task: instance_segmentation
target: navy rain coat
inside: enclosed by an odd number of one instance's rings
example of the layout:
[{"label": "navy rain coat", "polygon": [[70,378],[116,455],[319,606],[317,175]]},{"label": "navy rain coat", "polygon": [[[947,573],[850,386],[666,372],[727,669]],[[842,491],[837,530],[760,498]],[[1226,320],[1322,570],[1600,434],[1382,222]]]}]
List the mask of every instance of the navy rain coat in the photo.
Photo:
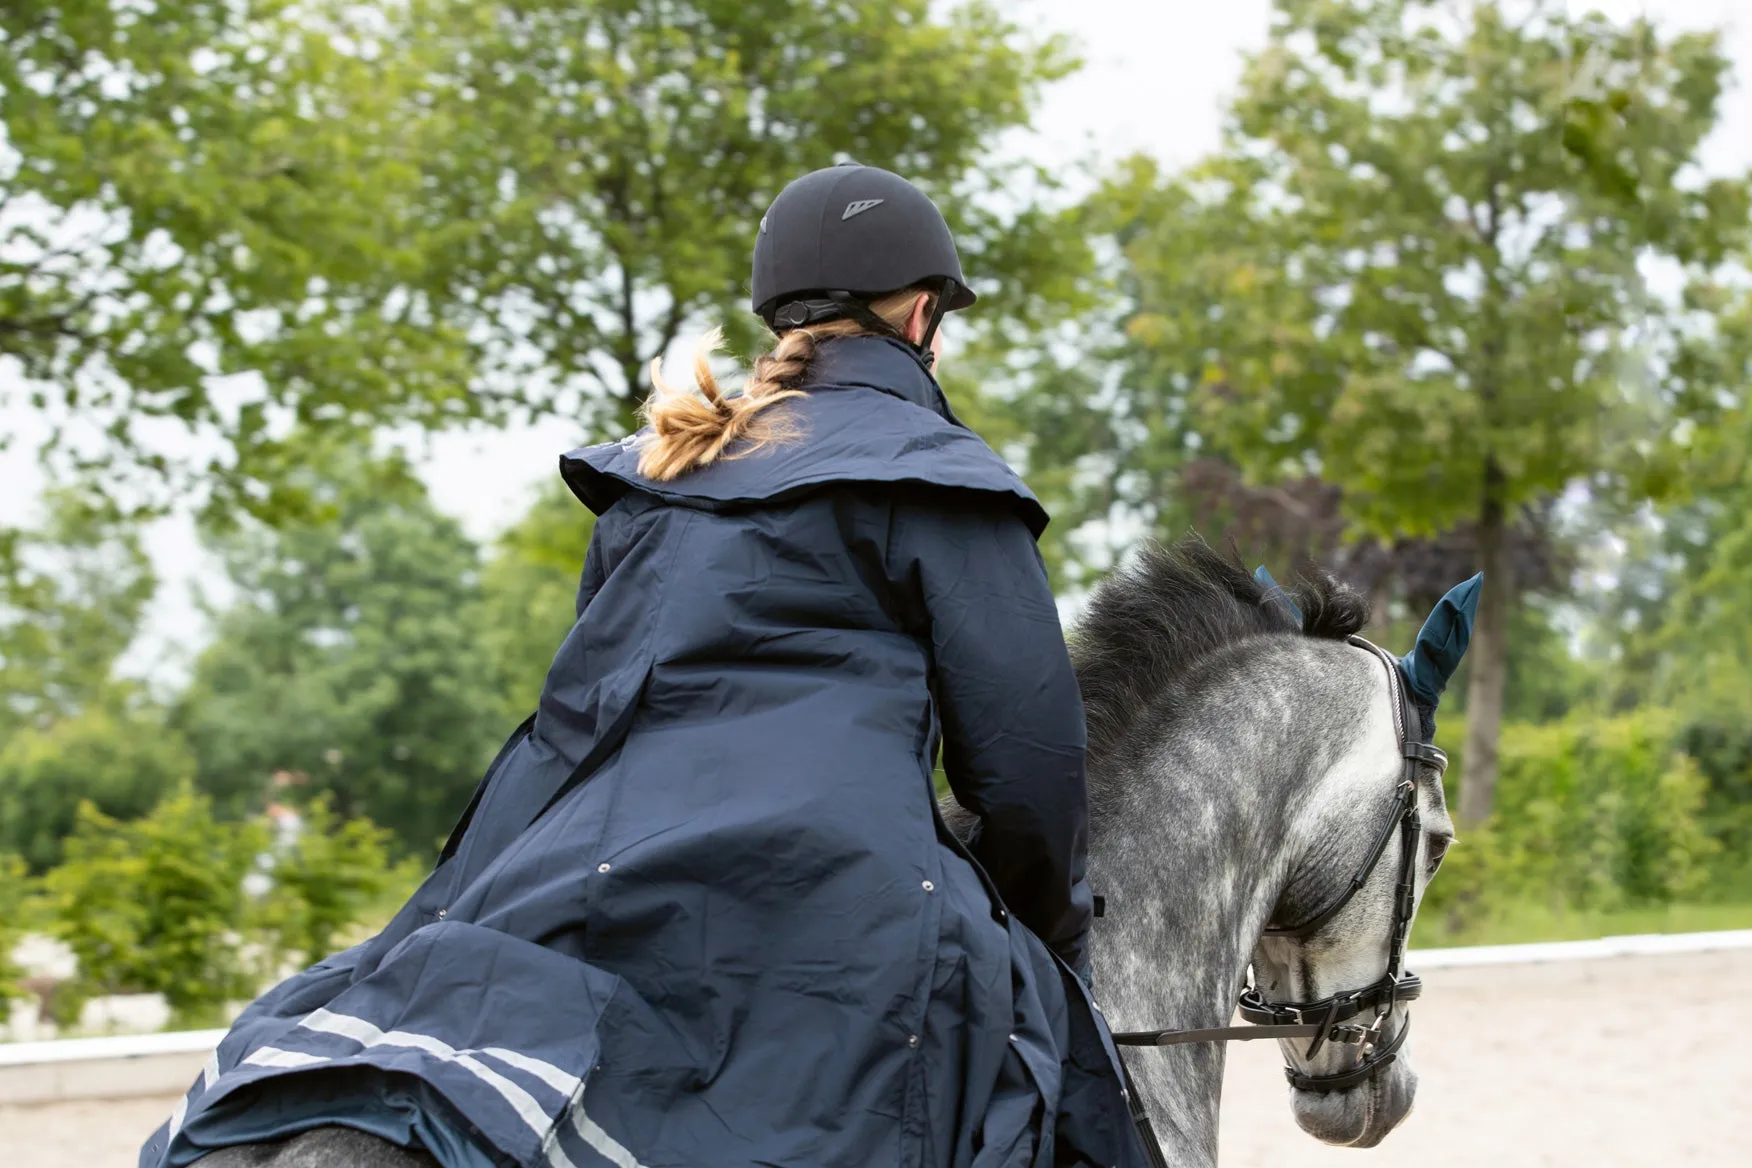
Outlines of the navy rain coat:
[{"label": "navy rain coat", "polygon": [[[855,337],[823,344],[808,397],[788,404],[803,436],[659,485],[637,474],[638,437],[576,451],[561,460],[566,482],[600,518],[586,561],[575,627],[557,653],[537,712],[500,751],[430,878],[381,935],[282,983],[242,1015],[189,1095],[141,1153],[141,1168],[185,1165],[209,1149],[338,1122],[425,1147],[450,1168],[506,1164],[681,1168],[899,1165],[937,1168],[1142,1163],[1109,1037],[1083,986],[1092,900],[1083,878],[1086,820],[1083,713],[1036,540],[1045,512],[999,457],[955,419],[934,379],[904,344]],[[955,842],[936,815],[931,778],[939,742],[957,798],[982,820],[970,849]]]}]

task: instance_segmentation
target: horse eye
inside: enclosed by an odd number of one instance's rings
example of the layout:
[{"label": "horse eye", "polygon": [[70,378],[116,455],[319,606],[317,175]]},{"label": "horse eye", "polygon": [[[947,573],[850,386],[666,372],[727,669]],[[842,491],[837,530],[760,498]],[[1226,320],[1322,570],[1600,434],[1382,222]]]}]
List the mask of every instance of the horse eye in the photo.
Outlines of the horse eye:
[{"label": "horse eye", "polygon": [[1449,836],[1432,834],[1428,838],[1428,847],[1427,870],[1432,876],[1441,863],[1453,841]]}]

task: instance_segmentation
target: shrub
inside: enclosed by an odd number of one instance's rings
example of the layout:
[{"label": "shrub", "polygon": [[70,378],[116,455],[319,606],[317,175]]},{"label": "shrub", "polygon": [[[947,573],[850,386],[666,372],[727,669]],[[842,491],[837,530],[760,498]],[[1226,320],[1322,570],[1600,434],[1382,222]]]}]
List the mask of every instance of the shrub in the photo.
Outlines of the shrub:
[{"label": "shrub", "polygon": [[[1705,828],[1702,813],[1706,785],[1695,761],[1678,747],[1678,719],[1670,711],[1651,709],[1611,718],[1577,717],[1542,726],[1513,725],[1504,728],[1495,808],[1489,823],[1463,832],[1430,892],[1425,911],[1446,915],[1449,927],[1460,928],[1509,904],[1539,903],[1560,911],[1608,909],[1665,903],[1697,893],[1707,878],[1707,861],[1718,848]],[[1454,751],[1464,734],[1456,719],[1442,726],[1441,738],[1452,757],[1450,800],[1464,777],[1463,761]]]},{"label": "shrub", "polygon": [[81,805],[74,833],[66,841],[66,862],[45,877],[53,918],[50,928],[70,945],[80,965],[74,981],[55,996],[55,1014],[63,1023],[75,1020],[84,1001],[95,995],[128,992],[162,992],[178,1024],[193,1025],[213,1020],[226,1002],[253,995],[254,985],[241,955],[251,909],[242,881],[268,842],[263,824],[216,822],[209,801],[193,793],[186,783],[143,818],[131,823],[118,822],[87,803]]},{"label": "shrub", "polygon": [[318,962],[339,947],[336,939],[374,907],[378,899],[399,879],[389,860],[392,833],[361,817],[338,823],[325,794],[303,810],[301,828],[295,840],[274,853],[272,866],[273,890],[268,899],[268,926],[279,954],[299,954],[306,963]]},{"label": "shrub", "polygon": [[15,855],[0,853],[0,1021],[4,1020],[4,1007],[7,1002],[23,995],[19,983],[23,972],[13,963],[13,952],[29,925],[32,916],[31,889],[26,868],[22,860]]},{"label": "shrub", "polygon": [[1684,748],[1697,762],[1707,784],[1702,814],[1705,827],[1722,847],[1712,867],[1712,877],[1705,899],[1752,900],[1752,725],[1742,702],[1729,709],[1705,707],[1689,716],[1679,738]]}]

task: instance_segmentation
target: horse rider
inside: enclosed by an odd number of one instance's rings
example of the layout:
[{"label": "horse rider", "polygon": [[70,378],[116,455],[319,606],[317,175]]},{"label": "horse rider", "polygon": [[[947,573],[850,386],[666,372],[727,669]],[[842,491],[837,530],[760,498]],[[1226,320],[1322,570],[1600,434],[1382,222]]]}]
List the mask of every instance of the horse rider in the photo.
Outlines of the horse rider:
[{"label": "horse rider", "polygon": [[[276,1142],[317,1127],[355,1128],[450,1168],[498,1165],[909,1166],[1133,1165],[1143,1163],[1110,1039],[1088,993],[1092,897],[1085,881],[1087,809],[1083,710],[1037,541],[1048,517],[1016,473],[957,418],[936,379],[944,315],[975,304],[944,216],[920,189],[884,169],[845,163],[792,181],[758,225],[751,306],[777,338],[735,394],[721,390],[701,352],[694,390],[669,387],[655,361],[647,427],[624,440],[578,449],[559,460],[565,483],[598,518],[583,570],[575,625],[557,652],[536,712],[503,746],[425,883],[379,935],[282,982],[238,1017],[199,1082],[141,1153],[141,1168],[176,1168],[221,1148]],[[932,779],[939,753],[950,787],[978,822],[965,844],[939,818]]]}]

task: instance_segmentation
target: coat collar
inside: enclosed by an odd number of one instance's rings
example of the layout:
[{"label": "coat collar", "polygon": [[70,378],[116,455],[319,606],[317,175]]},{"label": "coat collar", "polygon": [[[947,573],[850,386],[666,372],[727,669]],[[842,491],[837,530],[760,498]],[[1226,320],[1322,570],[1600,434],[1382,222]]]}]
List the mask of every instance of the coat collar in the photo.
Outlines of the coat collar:
[{"label": "coat collar", "polygon": [[874,389],[936,413],[956,426],[966,428],[953,412],[941,387],[912,348],[900,340],[878,336],[854,336],[826,340],[820,345],[804,389],[863,388]]}]

